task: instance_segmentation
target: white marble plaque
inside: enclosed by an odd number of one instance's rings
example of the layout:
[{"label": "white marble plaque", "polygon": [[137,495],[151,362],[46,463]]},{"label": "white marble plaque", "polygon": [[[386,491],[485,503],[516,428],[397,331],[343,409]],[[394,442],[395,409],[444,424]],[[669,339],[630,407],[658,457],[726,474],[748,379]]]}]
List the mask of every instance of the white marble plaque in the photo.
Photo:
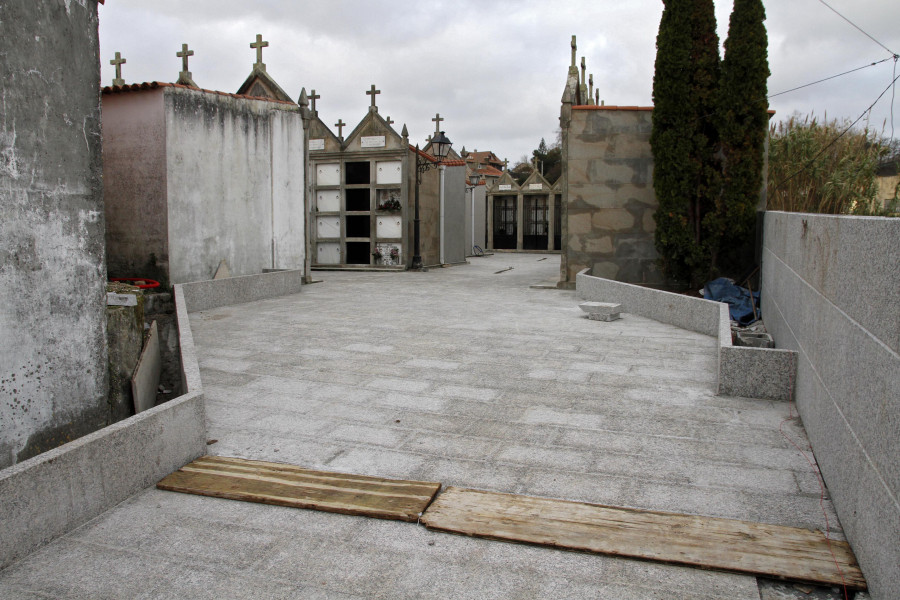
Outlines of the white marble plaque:
[{"label": "white marble plaque", "polygon": [[380,215],[376,217],[376,234],[378,238],[399,239],[402,237],[402,221],[400,216],[392,215]]},{"label": "white marble plaque", "polygon": [[511,184],[500,184],[499,186],[499,190],[502,191],[510,191],[512,188]]},{"label": "white marble plaque", "polygon": [[529,184],[529,190],[542,190],[543,188],[542,184],[540,183],[531,183],[533,184]]},{"label": "white marble plaque", "polygon": [[376,162],[376,184],[398,184],[402,182],[401,171],[402,164],[401,161]]},{"label": "white marble plaque", "polygon": [[325,139],[309,139],[309,151],[320,150],[325,150]]},{"label": "white marble plaque", "polygon": [[341,264],[341,258],[340,243],[317,243],[317,262],[320,264]]},{"label": "white marble plaque", "polygon": [[386,143],[386,139],[385,136],[364,136],[360,138],[360,143],[362,148],[372,148],[385,147]]},{"label": "white marble plaque", "polygon": [[340,217],[334,216],[326,216],[317,218],[317,238],[340,238]]},{"label": "white marble plaque", "polygon": [[113,292],[107,292],[107,306],[124,306],[128,307],[137,305],[137,299],[136,295],[130,294],[121,294]]},{"label": "white marble plaque", "polygon": [[340,209],[340,204],[341,194],[339,190],[326,190],[317,192],[317,207],[320,212],[338,212]]},{"label": "white marble plaque", "polygon": [[326,164],[318,164],[316,169],[317,179],[317,184],[321,186],[328,185],[340,185],[341,173],[340,164],[336,163],[328,163]]}]

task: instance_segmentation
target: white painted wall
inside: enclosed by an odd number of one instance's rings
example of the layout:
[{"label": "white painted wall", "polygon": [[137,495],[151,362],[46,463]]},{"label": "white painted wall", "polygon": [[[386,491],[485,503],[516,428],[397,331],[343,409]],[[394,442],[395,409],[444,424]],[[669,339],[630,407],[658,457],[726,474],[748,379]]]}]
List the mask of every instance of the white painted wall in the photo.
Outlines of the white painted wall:
[{"label": "white painted wall", "polygon": [[225,259],[233,276],[256,274],[266,268],[303,269],[305,247],[303,196],[304,147],[302,119],[297,106],[287,104],[241,98],[179,88],[167,88],[165,96],[169,256],[171,282],[176,283],[209,279],[213,277],[221,260]]}]

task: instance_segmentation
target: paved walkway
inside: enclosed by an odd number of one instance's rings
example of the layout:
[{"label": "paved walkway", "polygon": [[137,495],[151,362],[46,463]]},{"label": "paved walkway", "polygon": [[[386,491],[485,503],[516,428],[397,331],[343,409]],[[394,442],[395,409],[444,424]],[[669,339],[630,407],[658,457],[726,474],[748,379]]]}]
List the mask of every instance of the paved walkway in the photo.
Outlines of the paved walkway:
[{"label": "paved walkway", "polygon": [[[316,272],[322,282],[305,287],[299,295],[191,314],[205,392],[211,453],[293,463],[305,467],[439,482],[443,484],[824,529],[818,482],[806,461],[779,433],[779,427],[805,447],[806,435],[783,403],[715,396],[715,339],[631,315],[610,324],[585,319],[573,292],[528,288],[557,275],[559,256],[499,254],[470,260],[472,264],[420,273]],[[7,598],[163,598],[737,598],[760,599],[756,578],[438,534],[413,525],[147,490],[1,573],[0,596]],[[826,501],[833,533],[840,535],[831,504]]]}]

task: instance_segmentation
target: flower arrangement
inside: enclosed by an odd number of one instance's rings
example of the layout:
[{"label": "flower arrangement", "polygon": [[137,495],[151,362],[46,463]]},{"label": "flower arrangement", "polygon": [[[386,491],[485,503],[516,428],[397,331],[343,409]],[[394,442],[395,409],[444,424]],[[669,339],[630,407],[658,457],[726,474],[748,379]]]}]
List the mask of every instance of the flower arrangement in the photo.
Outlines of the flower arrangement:
[{"label": "flower arrangement", "polygon": [[372,255],[375,261],[377,261],[381,259],[383,255],[382,254],[380,249],[376,248],[374,252],[372,252]]},{"label": "flower arrangement", "polygon": [[392,212],[396,212],[401,210],[401,204],[399,200],[395,198],[391,198],[384,201],[377,206],[378,210]]},{"label": "flower arrangement", "polygon": [[390,256],[392,260],[397,260],[399,257],[399,252],[398,248],[394,247],[391,247],[390,252]]}]

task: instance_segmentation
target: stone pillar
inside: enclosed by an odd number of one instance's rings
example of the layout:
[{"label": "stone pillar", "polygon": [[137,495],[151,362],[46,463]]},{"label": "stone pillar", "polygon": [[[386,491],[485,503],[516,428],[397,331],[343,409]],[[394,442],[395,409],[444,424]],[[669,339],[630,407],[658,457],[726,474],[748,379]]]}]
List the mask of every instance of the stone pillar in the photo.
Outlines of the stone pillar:
[{"label": "stone pillar", "polygon": [[517,211],[517,231],[516,250],[522,250],[524,246],[524,194],[520,191],[518,192],[516,205]]},{"label": "stone pillar", "polygon": [[551,251],[555,250],[554,246],[555,228],[555,219],[556,219],[554,198],[555,194],[551,191],[548,195],[548,212],[547,235],[548,240],[547,243],[547,249]]},{"label": "stone pillar", "polygon": [[486,214],[487,229],[486,250],[494,251],[494,226],[493,222],[494,214],[494,197],[491,193],[486,196],[487,206],[487,216]]}]

